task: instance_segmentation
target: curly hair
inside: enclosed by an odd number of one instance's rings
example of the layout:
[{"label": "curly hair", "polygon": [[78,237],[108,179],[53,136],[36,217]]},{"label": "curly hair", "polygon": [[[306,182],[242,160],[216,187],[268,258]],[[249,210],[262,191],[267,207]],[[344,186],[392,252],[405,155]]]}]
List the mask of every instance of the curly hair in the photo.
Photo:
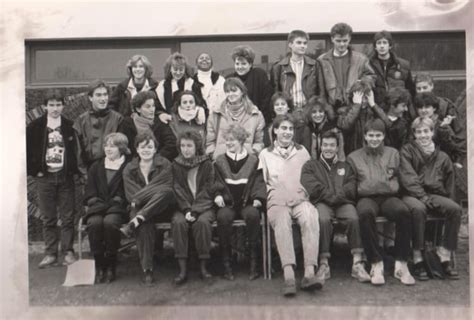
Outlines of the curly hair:
[{"label": "curly hair", "polygon": [[189,140],[193,141],[195,146],[196,152],[196,156],[204,155],[205,151],[203,145],[203,141],[202,137],[200,133],[194,130],[187,130],[178,134],[177,143],[177,149],[181,154],[181,142],[184,138],[184,140]]},{"label": "curly hair", "polygon": [[136,112],[147,100],[156,98],[155,94],[151,91],[143,91],[138,93],[132,98],[131,102],[132,110]]},{"label": "curly hair", "polygon": [[250,135],[240,124],[236,123],[237,124],[231,124],[228,129],[224,135],[225,140],[226,139],[230,136],[234,137],[242,146]]}]

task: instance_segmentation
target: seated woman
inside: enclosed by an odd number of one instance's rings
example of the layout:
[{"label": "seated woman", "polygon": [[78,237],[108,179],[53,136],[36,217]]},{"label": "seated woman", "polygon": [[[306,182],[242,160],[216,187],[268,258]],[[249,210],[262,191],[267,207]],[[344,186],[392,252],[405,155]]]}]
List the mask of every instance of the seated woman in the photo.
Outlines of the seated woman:
[{"label": "seated woman", "polygon": [[427,214],[440,215],[446,218],[442,245],[438,248],[437,253],[442,263],[443,269],[448,279],[459,279],[458,272],[449,265],[451,255],[457,248],[457,242],[460,225],[462,208],[451,199],[455,198],[455,176],[453,164],[448,155],[439,149],[433,141],[435,123],[429,118],[418,117],[413,121],[412,126],[415,139],[403,146],[400,152],[400,179],[405,195],[402,199],[411,211],[413,218],[413,260],[415,264],[414,276],[420,280],[428,280],[428,276],[424,266],[421,252],[424,248],[425,223]]},{"label": "seated woman", "polygon": [[235,72],[228,76],[231,77],[236,77],[242,81],[247,89],[248,96],[252,102],[262,113],[266,123],[271,124],[271,112],[270,99],[273,92],[273,89],[265,70],[253,66],[255,55],[254,49],[247,45],[241,45],[233,48],[232,58],[234,65]]},{"label": "seated woman", "polygon": [[157,222],[169,222],[174,209],[175,199],[173,188],[173,181],[171,165],[168,160],[157,154],[157,142],[155,138],[152,134],[146,133],[137,136],[135,140],[135,147],[139,156],[128,163],[123,172],[123,176],[125,193],[127,199],[131,205],[131,210],[130,215],[131,221],[124,227],[120,230],[128,237],[135,233],[140,262],[143,272],[143,283],[148,286],[153,285],[153,256],[155,244],[155,228],[154,224]]},{"label": "seated woman", "polygon": [[306,107],[306,121],[307,125],[304,127],[302,136],[301,143],[307,150],[310,154],[312,159],[319,159],[321,152],[321,142],[323,133],[331,131],[338,135],[338,159],[344,161],[345,158],[344,153],[344,147],[342,133],[336,126],[336,120],[328,120],[335,117],[327,115],[333,113],[332,108],[328,103],[318,97],[314,96],[308,100]]},{"label": "seated woman", "polygon": [[173,106],[174,105],[178,94],[185,90],[189,90],[194,92],[198,98],[197,104],[203,106],[204,106],[200,86],[198,82],[194,81],[192,68],[187,62],[186,57],[179,52],[175,52],[167,58],[164,68],[165,79],[159,82],[158,86],[156,89],[156,94],[158,98],[158,111],[159,117],[162,122],[167,123],[171,120],[171,114]]},{"label": "seated woman", "polygon": [[309,154],[303,146],[293,143],[295,121],[291,115],[276,116],[273,122],[274,145],[263,150],[259,156],[259,167],[262,171],[267,191],[267,209],[268,221],[274,231],[277,248],[283,269],[285,282],[282,291],[285,296],[292,296],[296,294],[296,286],[294,268],[296,264],[293,236],[292,222],[294,218],[300,227],[304,259],[304,276],[301,282],[301,288],[305,290],[322,289],[323,282],[315,277],[315,268],[318,264],[319,238],[319,231],[318,212],[309,200],[309,194],[301,184],[300,180],[302,167],[310,158]]},{"label": "seated woman", "polygon": [[125,196],[123,182],[122,173],[129,159],[126,155],[130,154],[127,137],[120,133],[109,133],[104,140],[104,146],[105,158],[98,160],[92,164],[88,171],[88,177],[85,189],[84,203],[89,207],[83,221],[87,224],[87,229],[91,251],[94,257],[96,272],[96,283],[101,283],[105,281],[109,283],[115,280],[116,275],[117,252],[120,245],[120,227],[127,217],[127,202]]},{"label": "seated woman", "polygon": [[140,55],[133,55],[126,65],[128,78],[117,85],[110,98],[109,103],[110,107],[124,116],[129,116],[133,111],[131,107],[131,99],[138,93],[148,91],[154,92],[158,85],[157,80],[151,78],[153,71],[151,63],[146,56]]},{"label": "seated woman", "polygon": [[175,251],[175,256],[178,260],[180,271],[179,275],[173,280],[176,285],[184,284],[187,280],[187,268],[189,229],[191,228],[200,264],[201,278],[205,280],[213,277],[207,270],[206,264],[210,257],[210,251],[212,232],[212,224],[215,219],[215,213],[212,192],[214,178],[212,162],[204,152],[201,136],[196,131],[185,131],[179,135],[178,142],[180,153],[172,164],[174,183],[174,189],[179,210],[173,216],[171,229]]},{"label": "seated woman", "polygon": [[186,90],[179,94],[171,115],[172,119],[169,125],[175,136],[176,137],[185,132],[191,130],[197,132],[201,137],[201,141],[204,147],[205,133],[205,126],[206,119],[204,111],[204,108],[197,105],[197,98],[193,91]]},{"label": "seated woman", "polygon": [[224,132],[227,132],[231,124],[239,124],[246,129],[249,134],[244,144],[244,146],[250,154],[257,154],[264,148],[263,139],[263,132],[265,125],[265,121],[262,114],[254,104],[252,103],[247,95],[247,89],[241,80],[237,78],[227,78],[224,84],[224,90],[226,95],[226,99],[222,104],[220,108],[217,112],[213,112],[209,117],[207,124],[206,145],[206,153],[211,154],[214,160],[220,155],[226,152]]},{"label": "seated woman", "polygon": [[133,112],[130,116],[125,118],[118,127],[117,131],[125,134],[129,141],[129,148],[131,149],[132,155],[136,155],[135,139],[138,134],[144,134],[146,133],[154,135],[155,139],[159,142],[156,146],[160,155],[171,161],[177,156],[176,139],[170,127],[159,120],[155,115],[155,104],[154,93],[149,91],[141,92],[134,96],[131,103],[132,103]]},{"label": "seated woman", "polygon": [[226,146],[226,153],[218,156],[215,162],[216,188],[216,196],[214,201],[219,208],[217,212],[217,227],[224,267],[224,278],[234,280],[231,264],[231,248],[232,226],[233,221],[239,217],[245,220],[250,251],[250,270],[249,279],[254,281],[259,275],[257,268],[258,244],[261,211],[266,198],[266,190],[261,170],[257,171],[258,165],[258,159],[255,155],[249,154],[243,146],[249,134],[242,126],[236,124],[230,126],[225,136]]}]

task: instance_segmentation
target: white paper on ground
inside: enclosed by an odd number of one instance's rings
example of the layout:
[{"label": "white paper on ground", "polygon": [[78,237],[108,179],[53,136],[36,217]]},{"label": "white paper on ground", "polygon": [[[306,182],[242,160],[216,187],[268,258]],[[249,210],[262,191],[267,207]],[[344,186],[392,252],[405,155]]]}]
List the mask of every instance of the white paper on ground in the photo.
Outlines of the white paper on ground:
[{"label": "white paper on ground", "polygon": [[95,280],[95,261],[91,259],[81,259],[68,266],[66,277],[65,282],[64,280],[63,286],[67,286],[67,287],[71,286],[86,285],[93,285]]}]

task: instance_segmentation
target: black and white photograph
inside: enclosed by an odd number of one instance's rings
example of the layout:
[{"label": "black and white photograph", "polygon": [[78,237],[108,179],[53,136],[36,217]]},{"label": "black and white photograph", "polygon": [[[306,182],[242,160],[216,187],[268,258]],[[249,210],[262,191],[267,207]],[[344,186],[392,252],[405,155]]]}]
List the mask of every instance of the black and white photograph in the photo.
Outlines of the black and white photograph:
[{"label": "black and white photograph", "polygon": [[336,319],[472,319],[469,202],[472,180],[469,141],[472,131],[472,61],[474,54],[473,3],[467,0],[371,1],[298,2],[203,1],[171,2],[4,2],[0,23],[2,50],[1,62],[2,140],[2,273],[5,287],[0,299],[5,319],[159,318],[168,319],[307,319],[321,317]]}]

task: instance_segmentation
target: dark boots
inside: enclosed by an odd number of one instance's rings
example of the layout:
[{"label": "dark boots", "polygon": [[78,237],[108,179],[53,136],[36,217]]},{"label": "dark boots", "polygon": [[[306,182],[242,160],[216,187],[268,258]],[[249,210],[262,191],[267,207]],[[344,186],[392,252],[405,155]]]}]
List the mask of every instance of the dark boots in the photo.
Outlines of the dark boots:
[{"label": "dark boots", "polygon": [[250,245],[250,263],[249,280],[253,280],[257,279],[260,275],[258,271],[258,263],[257,265],[258,259],[257,247],[256,243]]},{"label": "dark boots", "polygon": [[223,248],[222,254],[224,270],[223,277],[225,279],[232,281],[234,280],[234,276],[232,272],[231,259],[231,248],[229,247],[227,248]]},{"label": "dark boots", "polygon": [[94,255],[95,265],[96,274],[95,279],[95,283],[98,284],[103,283],[105,280],[106,271],[105,258],[103,254],[96,254],[98,255]]},{"label": "dark boots", "polygon": [[106,259],[106,263],[107,269],[106,267],[105,281],[106,283],[110,283],[114,281],[116,278],[116,272],[117,256],[114,254],[106,254],[105,259]]},{"label": "dark boots", "polygon": [[116,266],[117,260],[116,255],[112,254],[98,254],[94,255],[95,263],[96,274],[95,281],[96,284],[103,283],[110,283],[116,279]]}]

